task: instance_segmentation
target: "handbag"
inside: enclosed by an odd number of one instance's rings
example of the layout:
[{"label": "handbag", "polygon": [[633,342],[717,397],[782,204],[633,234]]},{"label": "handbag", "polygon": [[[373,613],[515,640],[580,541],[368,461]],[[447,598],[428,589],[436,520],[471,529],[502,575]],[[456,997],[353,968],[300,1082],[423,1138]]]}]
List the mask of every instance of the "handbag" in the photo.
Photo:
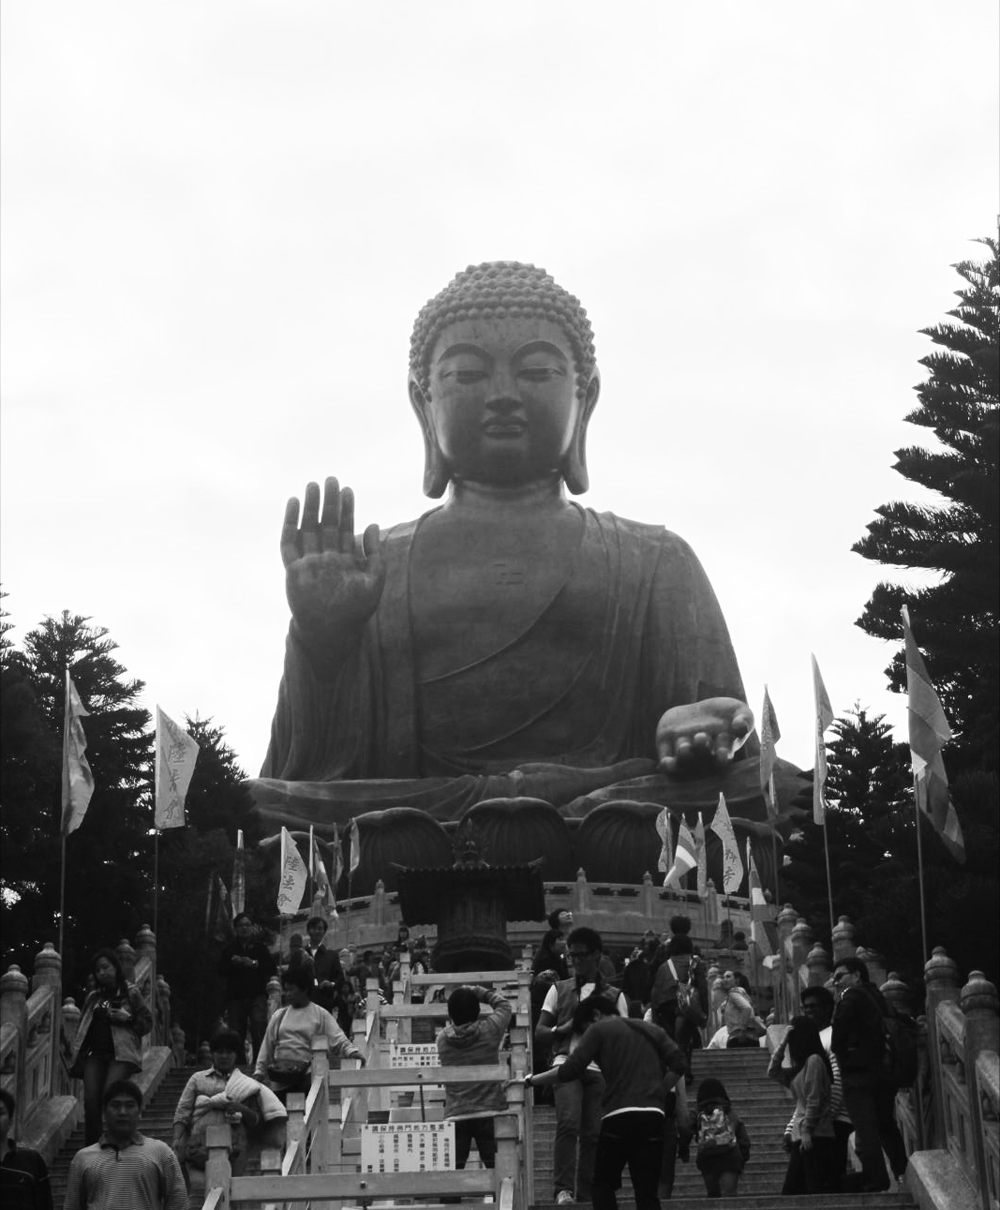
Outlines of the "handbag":
[{"label": "handbag", "polygon": [[[266,1065],[266,1073],[273,1090],[281,1092],[292,1092],[307,1091],[312,1062],[307,1059],[274,1059]],[[289,1012],[287,1005],[276,1018],[274,1026],[274,1037],[276,1042],[282,1018]]]}]

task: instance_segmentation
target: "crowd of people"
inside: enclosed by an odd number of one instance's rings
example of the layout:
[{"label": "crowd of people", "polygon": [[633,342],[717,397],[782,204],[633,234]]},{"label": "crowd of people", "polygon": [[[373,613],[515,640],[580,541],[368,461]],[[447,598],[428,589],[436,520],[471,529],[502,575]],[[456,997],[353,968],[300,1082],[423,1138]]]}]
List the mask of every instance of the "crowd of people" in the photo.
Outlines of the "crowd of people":
[{"label": "crowd of people", "polygon": [[[745,1124],[720,1079],[706,1078],[691,1092],[693,1049],[759,1047],[767,1028],[756,1013],[746,980],[735,970],[710,970],[690,938],[690,921],[677,915],[662,938],[648,931],[618,969],[594,929],[574,926],[569,911],[555,911],[533,961],[534,1070],[525,1079],[537,1100],[551,1094],[555,1104],[554,1197],[558,1205],[592,1201],[596,1210],[614,1210],[625,1167],[630,1173],[638,1210],[654,1210],[672,1194],[677,1163],[695,1159],[709,1198],[735,1195],[752,1146]],[[152,1028],[149,1010],[112,949],[95,953],[76,1038],[68,1061],[84,1092],[85,1145],[71,1161],[66,1210],[96,1210],[125,1205],[141,1210],[177,1210],[202,1204],[207,1157],[206,1126],[220,1115],[232,1126],[230,1160],[234,1173],[243,1172],[251,1147],[284,1145],[288,1094],[308,1090],[314,1038],[325,1037],[330,1058],[365,1060],[351,1038],[352,1020],[363,1008],[367,980],[375,979],[386,1001],[406,952],[415,971],[432,972],[426,942],[401,926],[395,944],[376,952],[327,949],[325,919],[313,916],[283,956],[273,953],[250,918],[241,914],[217,964],[225,985],[220,1021],[208,1044],[207,1067],[191,1076],[176,1106],[171,1146],[140,1134],[143,1095],[133,1078],[140,1070],[142,1038]],[[893,1114],[896,1085],[887,1060],[886,1021],[891,1011],[859,958],[838,960],[831,985],[803,989],[800,1010],[771,1058],[767,1073],[787,1089],[795,1105],[783,1137],[788,1159],[783,1194],[882,1191],[904,1173],[908,1157]],[[443,1066],[494,1065],[511,1019],[511,1004],[497,991],[462,985],[448,996],[448,1022],[436,1039]],[[445,1116],[456,1123],[456,1167],[464,1168],[474,1143],[484,1166],[495,1164],[494,1117],[506,1109],[506,1097],[496,1083],[446,1084]],[[0,1096],[0,1174],[5,1209],[52,1210],[48,1172],[40,1156],[8,1138],[15,1106],[5,1091]],[[268,983],[278,974],[284,1004],[268,1018]],[[852,1134],[860,1170],[848,1172],[848,1142]]]}]

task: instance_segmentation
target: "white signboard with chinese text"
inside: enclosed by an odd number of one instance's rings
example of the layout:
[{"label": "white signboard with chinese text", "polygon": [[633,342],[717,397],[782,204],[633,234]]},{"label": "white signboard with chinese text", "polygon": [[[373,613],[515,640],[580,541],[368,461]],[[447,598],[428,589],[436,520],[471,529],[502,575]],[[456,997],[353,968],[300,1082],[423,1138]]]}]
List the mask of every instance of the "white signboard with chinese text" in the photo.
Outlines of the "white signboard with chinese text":
[{"label": "white signboard with chinese text", "polygon": [[436,1043],[421,1043],[417,1044],[391,1044],[389,1054],[389,1068],[437,1067],[441,1066],[439,1053]]},{"label": "white signboard with chinese text", "polygon": [[361,1125],[361,1174],[390,1173],[405,1173],[454,1170],[455,1136],[454,1121],[419,1123],[398,1123]]}]

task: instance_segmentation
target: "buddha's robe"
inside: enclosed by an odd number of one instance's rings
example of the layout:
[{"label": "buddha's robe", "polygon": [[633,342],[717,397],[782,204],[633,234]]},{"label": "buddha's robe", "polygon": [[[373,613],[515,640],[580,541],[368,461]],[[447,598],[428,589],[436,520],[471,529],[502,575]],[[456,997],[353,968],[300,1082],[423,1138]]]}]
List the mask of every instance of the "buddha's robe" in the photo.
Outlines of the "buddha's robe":
[{"label": "buddha's robe", "polygon": [[[671,780],[656,772],[655,729],[666,709],[720,695],[746,700],[725,621],[707,577],[688,544],[665,529],[582,509],[579,543],[561,583],[538,605],[530,625],[470,660],[457,635],[454,669],[421,684],[410,606],[410,565],[421,522],[394,527],[382,538],[387,577],[382,598],[351,661],[331,676],[317,670],[299,639],[290,631],[269,750],[260,776],[250,787],[265,816],[292,826],[342,822],[359,812],[414,805],[442,820],[452,819],[477,800],[514,795],[540,797],[579,814],[581,798],[597,790],[605,800],[613,787],[638,786],[647,791]],[[570,660],[556,635],[580,637]],[[751,741],[739,756],[757,752]]]}]

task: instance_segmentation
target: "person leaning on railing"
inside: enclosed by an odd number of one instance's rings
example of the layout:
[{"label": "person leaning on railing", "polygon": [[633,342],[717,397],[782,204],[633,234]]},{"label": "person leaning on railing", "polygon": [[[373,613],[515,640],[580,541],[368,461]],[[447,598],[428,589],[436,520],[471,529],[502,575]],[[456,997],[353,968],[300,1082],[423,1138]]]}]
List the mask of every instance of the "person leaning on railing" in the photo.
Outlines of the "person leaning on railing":
[{"label": "person leaning on railing", "polygon": [[255,1065],[254,1078],[266,1081],[279,1097],[308,1089],[313,1037],[326,1035],[331,1055],[365,1061],[361,1052],[345,1034],[328,1011],[309,999],[315,983],[311,971],[304,967],[286,969],[282,976],[282,987],[287,1003],[270,1018]]}]

